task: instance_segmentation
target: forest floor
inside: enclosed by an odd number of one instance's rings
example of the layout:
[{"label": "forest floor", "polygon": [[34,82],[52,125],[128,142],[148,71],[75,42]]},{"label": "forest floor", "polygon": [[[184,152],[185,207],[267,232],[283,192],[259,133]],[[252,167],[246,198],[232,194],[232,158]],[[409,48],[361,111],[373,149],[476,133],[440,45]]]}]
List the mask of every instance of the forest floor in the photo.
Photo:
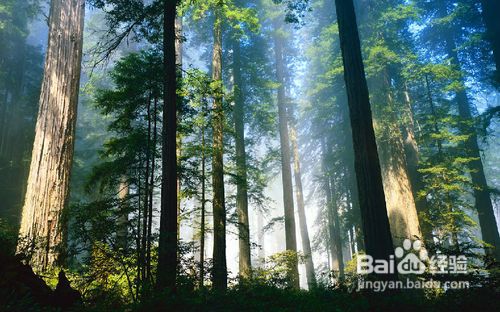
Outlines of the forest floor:
[{"label": "forest floor", "polygon": [[79,292],[72,289],[66,277],[60,271],[57,286],[53,291],[39,276],[35,275],[29,266],[22,264],[18,257],[6,255],[0,251],[0,311],[17,311],[21,312],[36,311],[170,311],[208,311],[212,312],[227,311],[245,312],[292,311],[302,312],[375,311],[413,311],[417,312],[428,311],[500,311],[500,279],[490,277],[474,285],[483,285],[466,289],[445,291],[441,288],[434,289],[375,292],[351,291],[345,287],[337,288],[319,287],[311,291],[287,289],[274,285],[256,283],[231,286],[225,293],[214,292],[208,288],[194,289],[192,283],[182,284],[175,293],[155,293],[137,303],[126,303],[114,292],[109,290],[94,291],[91,296],[85,295],[81,301]]}]

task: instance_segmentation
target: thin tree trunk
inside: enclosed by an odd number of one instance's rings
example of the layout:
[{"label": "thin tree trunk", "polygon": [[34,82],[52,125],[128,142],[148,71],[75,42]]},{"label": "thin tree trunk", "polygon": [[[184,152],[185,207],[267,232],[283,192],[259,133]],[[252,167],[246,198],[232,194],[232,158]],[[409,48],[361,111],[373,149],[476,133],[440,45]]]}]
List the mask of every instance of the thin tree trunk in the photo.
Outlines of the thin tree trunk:
[{"label": "thin tree trunk", "polygon": [[[350,164],[346,169],[348,170],[348,174],[349,192],[348,192],[351,205],[351,209],[357,214],[361,213],[360,212],[359,201],[359,197],[356,180],[354,166],[352,163],[352,168]],[[357,249],[357,252],[365,250],[364,240],[362,230],[362,224],[361,219],[359,215],[357,215],[356,222],[354,223],[354,227],[353,232],[354,230],[355,241]]]},{"label": "thin tree trunk", "polygon": [[393,253],[393,247],[385,199],[381,173],[374,131],[368,91],[362,58],[359,36],[353,2],[352,0],[335,0],[344,68],[344,72],[352,129],[356,176],[358,185],[360,206],[367,254],[372,256],[375,260],[379,259],[388,260]]},{"label": "thin tree trunk", "polygon": [[[177,79],[181,81],[183,77],[182,67],[183,53],[183,35],[182,28],[183,30],[182,17],[178,16],[175,21],[175,26],[176,38],[175,45],[176,53],[177,75]],[[178,220],[177,235],[177,240],[180,241],[181,215],[182,187],[181,182],[181,176],[179,173],[177,176],[177,216]],[[177,148],[176,152],[177,156],[177,164],[178,170],[181,170],[182,144],[182,137],[181,133],[177,132]],[[177,113],[179,121],[182,117],[183,104],[183,100],[182,96],[178,96],[177,101],[178,112]]]},{"label": "thin tree trunk", "polygon": [[155,161],[156,163],[157,141],[157,127],[158,99],[157,95],[154,96],[153,127],[153,132],[152,153],[150,181],[149,200],[148,222],[147,237],[146,260],[146,270],[148,278],[151,283],[153,278],[151,274],[151,269],[152,265],[151,260],[152,234],[153,210],[154,181],[156,170]]},{"label": "thin tree trunk", "polygon": [[164,59],[164,92],[163,117],[162,173],[161,211],[160,222],[160,231],[158,256],[157,285],[158,289],[168,288],[174,291],[176,285],[177,259],[177,170],[176,143],[177,121],[177,96],[176,92],[177,84],[175,41],[176,38],[175,33],[176,1],[172,0],[166,0],[164,3],[163,47]]},{"label": "thin tree trunk", "polygon": [[120,180],[119,187],[118,197],[120,201],[120,208],[119,216],[117,222],[117,230],[116,234],[117,248],[125,250],[128,245],[127,241],[128,227],[128,210],[129,212],[128,206],[129,186],[128,181],[126,176],[122,176]]},{"label": "thin tree trunk", "polygon": [[236,166],[237,176],[236,180],[237,188],[236,203],[238,218],[239,240],[239,273],[241,278],[246,279],[250,278],[251,274],[251,258],[250,239],[248,209],[248,193],[247,170],[244,127],[244,97],[242,88],[240,44],[237,38],[233,43],[233,65],[234,87],[234,112],[235,132]]},{"label": "thin tree trunk", "polygon": [[[283,40],[278,33],[274,33],[274,42],[277,82],[279,83],[278,92],[278,113],[280,138],[281,156],[283,195],[285,223],[286,249],[288,251],[297,252],[296,231],[294,211],[291,164],[291,158],[288,123],[287,113],[286,108],[284,68],[283,51]],[[299,288],[299,284],[298,261],[292,263],[289,269],[289,277],[290,283],[293,288]],[[276,26],[275,31],[280,30]]]},{"label": "thin tree trunk", "polygon": [[342,247],[342,243],[340,237],[340,228],[338,228],[339,224],[337,224],[335,214],[338,213],[338,205],[335,194],[333,180],[331,176],[332,173],[326,162],[328,149],[325,141],[322,144],[322,163],[324,175],[324,190],[326,197],[327,210],[329,243],[330,253],[332,257],[332,269],[337,269],[339,272],[339,277],[341,280],[344,276],[344,269]]},{"label": "thin tree trunk", "polygon": [[258,262],[259,267],[263,267],[265,263],[265,248],[264,231],[263,226],[264,228],[264,220],[263,215],[261,211],[257,211],[257,242],[259,246],[258,255],[259,260]]},{"label": "thin tree trunk", "polygon": [[41,241],[44,247],[35,249],[30,263],[37,269],[44,269],[56,263],[60,254],[63,241],[63,227],[60,216],[67,204],[69,191],[69,181],[73,157],[76,119],[82,55],[84,12],[84,0],[51,0],[49,39],[46,57],[43,82],[29,177],[21,221],[19,252],[26,247],[23,242]]},{"label": "thin tree trunk", "polygon": [[356,254],[355,243],[353,230],[352,226],[350,229],[349,227],[348,233],[349,241],[349,245],[350,259],[353,259],[355,252]]},{"label": "thin tree trunk", "polygon": [[[431,113],[433,125],[433,131],[436,135],[440,133],[439,125],[438,124],[437,119],[437,115],[434,103],[431,87],[428,75],[425,75],[425,84],[427,92],[427,98],[429,106]],[[442,143],[441,139],[437,138],[436,139],[436,145],[438,149],[438,160],[441,160],[442,148]],[[432,233],[429,234],[432,235]]]},{"label": "thin tree trunk", "polygon": [[290,128],[290,137],[293,153],[293,164],[295,187],[295,191],[299,220],[300,231],[301,235],[302,247],[305,259],[306,276],[309,290],[315,288],[317,284],[314,267],[307,223],[303,193],[301,169],[300,164],[300,158],[298,144],[297,133],[293,114],[294,116],[292,105],[289,106]]},{"label": "thin tree trunk", "polygon": [[[140,195],[142,191],[142,186],[141,179],[137,179],[137,194],[140,194],[137,197],[137,223],[136,242],[136,246],[137,260],[136,264],[137,270],[137,278],[135,279],[136,283],[136,294],[138,298],[141,290],[141,281],[140,277],[141,273],[141,260],[140,262],[141,256],[141,218],[142,214],[141,203],[141,197]],[[143,157],[139,156],[139,163],[142,164],[142,158]],[[140,172],[140,167],[138,171]]]},{"label": "thin tree trunk", "polygon": [[333,175],[329,175],[329,191],[331,192],[332,202],[332,206],[330,207],[332,224],[333,236],[335,249],[338,261],[339,277],[342,280],[344,277],[344,263],[343,246],[341,236],[341,227],[339,213],[339,204],[337,199],[335,195],[335,183]]},{"label": "thin tree trunk", "polygon": [[220,0],[215,9],[214,36],[214,40],[212,66],[212,79],[217,85],[215,93],[213,112],[213,157],[212,161],[213,199],[213,218],[214,224],[213,229],[214,233],[213,258],[213,272],[212,280],[215,291],[225,291],[227,287],[226,240],[226,211],[225,206],[224,183],[223,152],[224,154],[223,140],[224,118],[222,76],[222,12],[223,2]]},{"label": "thin tree trunk", "polygon": [[[200,238],[200,287],[204,287],[205,268],[204,264],[205,258],[205,229],[206,195],[206,162],[205,129],[205,125],[202,125],[201,136],[202,143],[201,148],[202,157],[201,160],[201,168],[202,172],[201,177],[201,205]],[[206,108],[203,109],[206,110]]]},{"label": "thin tree trunk", "polygon": [[147,102],[147,131],[146,154],[146,166],[144,178],[145,186],[144,197],[144,201],[142,221],[142,229],[141,252],[141,256],[140,260],[141,264],[142,297],[146,295],[147,286],[146,285],[148,277],[147,274],[147,262],[146,258],[147,248],[147,237],[148,223],[149,203],[150,183],[149,185],[150,171],[151,147],[151,132],[152,128],[151,115],[151,95],[149,95]]}]

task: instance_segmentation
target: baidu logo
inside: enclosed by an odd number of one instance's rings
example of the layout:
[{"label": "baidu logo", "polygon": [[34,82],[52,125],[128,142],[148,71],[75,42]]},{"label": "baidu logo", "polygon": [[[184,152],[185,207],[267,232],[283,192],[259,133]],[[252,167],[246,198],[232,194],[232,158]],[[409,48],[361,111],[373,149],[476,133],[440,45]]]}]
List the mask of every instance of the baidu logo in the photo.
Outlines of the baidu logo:
[{"label": "baidu logo", "polygon": [[369,274],[373,273],[380,274],[392,274],[396,273],[404,275],[409,274],[422,274],[427,270],[433,274],[458,273],[467,273],[467,259],[464,255],[456,256],[447,256],[439,254],[431,257],[428,254],[420,240],[413,241],[405,239],[402,247],[395,248],[394,255],[390,256],[389,260],[375,259],[369,255],[359,255],[357,259],[357,274]]},{"label": "baidu logo", "polygon": [[[397,266],[397,272],[400,274],[422,274],[425,272],[426,266],[424,262],[428,260],[428,256],[426,250],[422,248],[422,244],[420,240],[417,240],[412,243],[410,239],[405,239],[403,243],[403,247],[397,247],[395,250],[395,254],[396,258],[400,259]],[[418,256],[416,255],[418,252]]]}]

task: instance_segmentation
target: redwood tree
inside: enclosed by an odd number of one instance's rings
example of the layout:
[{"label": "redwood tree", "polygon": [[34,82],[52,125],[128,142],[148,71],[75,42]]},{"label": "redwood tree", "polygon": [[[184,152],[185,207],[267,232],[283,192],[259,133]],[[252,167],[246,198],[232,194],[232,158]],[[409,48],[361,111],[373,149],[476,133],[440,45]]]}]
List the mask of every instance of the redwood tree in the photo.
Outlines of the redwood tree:
[{"label": "redwood tree", "polygon": [[164,74],[163,125],[162,166],[161,209],[157,277],[157,288],[164,288],[175,289],[177,265],[177,166],[176,141],[177,117],[177,107],[176,82],[177,78],[176,63],[176,51],[175,47],[176,35],[175,29],[176,7],[176,0],[165,0],[163,8],[164,17],[163,32]]},{"label": "redwood tree", "polygon": [[340,42],[343,60],[344,73],[352,130],[356,174],[359,193],[359,198],[365,241],[366,253],[377,259],[383,259],[388,260],[393,251],[392,241],[385,200],[378,154],[372,120],[369,95],[362,57],[358,30],[353,0],[335,0],[339,30]]},{"label": "redwood tree", "polygon": [[244,125],[244,96],[242,92],[241,61],[241,55],[239,38],[236,39],[233,45],[233,65],[234,87],[234,110],[235,138],[237,181],[237,190],[236,201],[238,217],[239,239],[239,273],[242,278],[249,278],[251,274],[251,259],[250,238],[249,227],[248,204],[247,158],[246,158]]},{"label": "redwood tree", "polygon": [[223,152],[224,153],[223,139],[224,121],[223,96],[222,83],[222,31],[223,1],[218,1],[215,5],[215,17],[213,33],[214,37],[212,63],[212,79],[215,85],[215,90],[213,110],[213,155],[212,162],[213,208],[213,220],[214,224],[213,229],[214,236],[213,247],[213,272],[212,281],[215,290],[224,291],[227,287],[226,240],[226,211],[225,206],[224,183]]},{"label": "redwood tree", "polygon": [[39,103],[39,107],[30,169],[20,228],[20,242],[18,246],[18,251],[22,251],[26,248],[34,247],[31,263],[34,268],[42,270],[56,263],[59,257],[63,240],[63,225],[61,221],[61,215],[68,202],[69,184],[74,150],[75,130],[81,67],[84,17],[84,0],[52,0],[50,9],[48,46],[46,54],[44,76]]},{"label": "redwood tree", "polygon": [[[281,160],[284,211],[285,223],[285,230],[286,250],[296,252],[297,250],[295,217],[294,212],[293,193],[291,167],[291,156],[287,112],[285,90],[285,68],[283,50],[283,40],[279,25],[275,25],[274,44],[275,61],[277,81],[279,84],[277,95],[278,113],[278,118],[280,138]],[[295,261],[289,269],[289,279],[292,287],[299,288],[299,282],[298,263]]]}]

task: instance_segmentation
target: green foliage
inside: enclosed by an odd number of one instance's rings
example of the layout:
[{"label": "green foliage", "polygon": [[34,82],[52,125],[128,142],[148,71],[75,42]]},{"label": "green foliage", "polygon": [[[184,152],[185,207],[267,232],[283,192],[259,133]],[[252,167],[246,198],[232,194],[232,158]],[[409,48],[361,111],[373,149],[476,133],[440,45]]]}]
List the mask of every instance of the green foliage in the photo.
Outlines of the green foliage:
[{"label": "green foliage", "polygon": [[304,25],[304,19],[307,13],[311,11],[311,0],[272,0],[276,4],[280,4],[285,6],[285,22],[295,24],[300,24]]},{"label": "green foliage", "polygon": [[[257,284],[266,285],[270,287],[282,288],[284,289],[294,287],[289,284],[289,277],[292,272],[293,266],[297,264],[302,257],[294,251],[284,251],[270,256],[265,260],[263,266],[255,269],[253,273],[252,282]],[[303,264],[303,261],[299,262]]]},{"label": "green foliage", "polygon": [[97,304],[109,307],[117,307],[135,302],[137,298],[137,286],[135,282],[137,279],[137,267],[136,258],[132,255],[127,256],[120,252],[114,251],[107,245],[102,243],[96,242],[89,257],[88,265],[82,268],[82,271],[72,276],[74,278],[73,283],[74,287],[80,291],[90,306]]}]

